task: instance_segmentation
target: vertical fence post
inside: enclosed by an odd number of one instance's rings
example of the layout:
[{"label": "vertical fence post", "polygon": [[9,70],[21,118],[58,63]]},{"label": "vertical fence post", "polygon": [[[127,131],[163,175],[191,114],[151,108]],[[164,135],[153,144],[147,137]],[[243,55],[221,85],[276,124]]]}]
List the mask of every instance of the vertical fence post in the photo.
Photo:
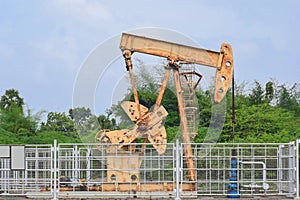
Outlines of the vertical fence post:
[{"label": "vertical fence post", "polygon": [[282,188],[283,172],[283,151],[284,145],[280,144],[278,148],[279,148],[278,151],[278,169],[279,167],[278,174],[278,191],[279,195],[282,195]]},{"label": "vertical fence post", "polygon": [[300,139],[297,139],[296,142],[296,199],[300,199],[299,194],[299,147]]},{"label": "vertical fence post", "polygon": [[295,168],[295,162],[294,158],[295,154],[295,142],[290,142],[288,148],[288,181],[289,179],[288,187],[289,195],[293,195],[295,191],[294,183],[296,183],[292,180],[294,180],[295,174],[294,172]]},{"label": "vertical fence post", "polygon": [[180,200],[180,148],[179,141],[180,140],[176,139],[176,153],[175,151],[176,157],[176,176],[175,174],[176,180],[176,196],[175,200]]},{"label": "vertical fence post", "polygon": [[54,172],[53,180],[54,178],[53,183],[53,200],[57,200],[58,199],[57,196],[57,141],[55,138],[54,142],[53,155],[54,153],[53,166],[53,174]]}]

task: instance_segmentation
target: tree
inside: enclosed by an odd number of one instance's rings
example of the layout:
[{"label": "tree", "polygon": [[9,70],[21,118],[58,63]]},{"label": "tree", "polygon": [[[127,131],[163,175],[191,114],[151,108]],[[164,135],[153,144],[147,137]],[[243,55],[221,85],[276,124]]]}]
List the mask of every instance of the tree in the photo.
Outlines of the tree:
[{"label": "tree", "polygon": [[0,125],[3,129],[12,133],[15,133],[17,137],[26,136],[30,136],[34,135],[37,128],[38,123],[39,119],[39,114],[33,115],[31,113],[29,109],[27,110],[26,115],[23,110],[23,106],[25,105],[24,100],[24,99],[19,96],[19,92],[14,89],[10,89],[5,91],[5,94],[1,96],[0,105],[0,112],[1,110],[0,119]]},{"label": "tree", "polygon": [[249,93],[249,97],[250,105],[261,104],[263,102],[264,98],[264,91],[261,85],[258,81],[256,81],[254,83],[255,85],[252,89],[250,95]]},{"label": "tree", "polygon": [[30,136],[34,135],[37,128],[38,121],[33,117],[29,116],[24,116],[20,111],[19,107],[11,106],[10,106],[9,110],[3,110],[1,111],[0,120],[0,126],[7,131],[11,132],[16,134],[17,137],[22,136]]},{"label": "tree", "polygon": [[74,121],[73,123],[72,119],[63,112],[49,112],[47,116],[47,122],[41,124],[41,130],[44,131],[54,131],[63,132],[67,132],[72,133],[70,132],[75,132]]},{"label": "tree", "polygon": [[74,122],[74,126],[77,132],[81,137],[87,135],[92,132],[99,130],[99,126],[97,121],[97,117],[91,113],[91,112],[90,108],[80,107],[76,108],[69,109],[69,116],[72,120]]},{"label": "tree", "polygon": [[109,115],[105,116],[107,115],[99,115],[97,118],[99,125],[101,130],[105,129],[114,130],[116,129],[116,120],[114,118],[112,119],[111,120]]},{"label": "tree", "polygon": [[[296,139],[300,128],[299,123],[300,119],[297,116],[299,105],[297,98],[297,94],[299,94],[299,89],[295,86],[288,88],[285,84],[281,85],[277,84],[273,81],[267,82],[265,90],[262,88],[260,83],[256,81],[255,86],[251,91],[252,91],[251,95],[243,94],[235,97],[236,101],[235,112],[236,119],[235,130],[235,141],[242,142],[286,142],[286,137],[287,133],[291,133],[288,138],[292,140]],[[224,142],[228,142],[233,139],[232,134],[231,112],[229,105],[227,108],[227,114],[222,136],[220,141]],[[280,137],[281,133],[285,138]]]},{"label": "tree", "polygon": [[76,108],[69,109],[69,117],[73,120],[76,125],[82,124],[86,122],[92,115],[90,108],[80,107]]},{"label": "tree", "polygon": [[19,91],[14,89],[8,89],[10,90],[6,90],[4,95],[1,96],[0,105],[0,109],[2,110],[19,109],[21,113],[23,113],[24,99],[19,96]]},{"label": "tree", "polygon": [[264,89],[261,84],[257,81],[254,82],[255,86],[251,89],[251,93],[248,96],[249,105],[256,105],[264,103],[266,103],[270,104],[274,98],[275,93],[274,88],[274,82],[272,81],[268,81],[266,84]]},{"label": "tree", "polygon": [[99,124],[99,126],[102,131],[104,129],[115,130],[120,128],[118,127],[116,119],[113,117],[112,116],[112,111],[108,109],[107,111],[106,109],[106,115],[102,114],[97,117],[97,120]]},{"label": "tree", "polygon": [[267,103],[271,103],[271,102],[274,98],[274,92],[275,94],[274,87],[274,82],[270,81],[266,83],[265,92],[266,90],[265,95],[265,99]]},{"label": "tree", "polygon": [[4,129],[0,127],[0,144],[14,144],[20,142],[18,139],[19,138],[16,138],[15,134]]},{"label": "tree", "polygon": [[199,126],[202,127],[209,127],[211,116],[212,99],[212,95],[210,91],[208,90],[204,91],[200,88],[196,93],[197,99],[198,97],[198,102],[200,113]]},{"label": "tree", "polygon": [[294,84],[291,86],[290,87],[286,84],[281,84],[283,85],[279,85],[276,92],[277,94],[277,106],[278,106],[287,110],[293,111],[297,114],[299,115],[300,109],[300,91],[299,86],[298,84]]}]

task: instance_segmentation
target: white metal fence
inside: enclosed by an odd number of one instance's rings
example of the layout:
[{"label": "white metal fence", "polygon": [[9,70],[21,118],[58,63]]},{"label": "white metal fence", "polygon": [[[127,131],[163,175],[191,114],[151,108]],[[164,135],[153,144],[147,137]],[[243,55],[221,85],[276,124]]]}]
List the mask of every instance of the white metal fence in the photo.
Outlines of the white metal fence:
[{"label": "white metal fence", "polygon": [[[296,163],[297,159],[296,154],[297,150],[294,142],[286,144],[203,144],[193,144],[195,168],[197,175],[197,195],[227,195],[229,181],[231,174],[231,159],[235,158],[237,161],[237,193],[241,195],[248,195],[252,196],[257,195],[281,195],[292,196],[296,195],[296,184],[297,180],[296,173]],[[189,183],[187,172],[189,169],[184,166],[185,157],[182,153],[181,158],[183,159],[181,160],[183,168],[182,173],[182,179],[181,183]],[[233,149],[236,153],[236,156],[232,156]]]},{"label": "white metal fence", "polygon": [[[142,152],[142,144],[132,144],[128,146],[130,153],[120,152],[117,146],[112,145],[80,144],[60,144],[58,149],[58,176],[60,177],[58,181],[58,189],[61,195],[86,196],[114,196],[116,197],[125,195],[130,197],[145,196],[167,196],[173,193],[173,188],[169,191],[165,189],[175,182],[175,173],[174,169],[175,165],[174,149],[174,144],[168,144],[167,149],[164,155],[159,155],[155,149],[148,144]],[[74,192],[71,195],[70,191]],[[109,147],[109,153],[107,150]]]},{"label": "white metal fence", "polygon": [[[192,144],[193,150],[194,169],[188,169],[186,165],[186,157],[184,153],[184,144],[167,144],[167,151],[160,156],[150,144],[131,144],[127,146],[127,151],[122,151],[116,146],[104,144],[72,144],[46,145],[24,145],[24,168],[16,169],[12,166],[14,161],[12,147],[7,145],[2,147],[9,147],[10,154],[0,153],[0,196],[14,196],[19,195],[31,197],[42,196],[55,199],[60,198],[116,197],[145,197],[150,198],[154,197],[177,198],[207,196],[227,196],[232,167],[231,162],[233,158],[237,160],[236,170],[237,174],[237,193],[241,196],[273,196],[279,195],[293,197],[298,197],[299,184],[298,141],[284,144]],[[196,170],[196,182],[188,179],[188,170]]]},{"label": "white metal fence", "polygon": [[19,159],[25,159],[19,161],[24,163],[24,169],[12,169],[12,160],[11,153],[12,155],[11,147],[7,149],[9,149],[9,155],[4,157],[0,157],[0,195],[24,195],[29,193],[27,192],[38,192],[40,196],[47,196],[52,197],[52,191],[45,191],[41,193],[42,188],[53,188],[52,182],[53,178],[53,157],[52,149],[51,145],[24,145],[25,149],[24,156],[17,155]]}]

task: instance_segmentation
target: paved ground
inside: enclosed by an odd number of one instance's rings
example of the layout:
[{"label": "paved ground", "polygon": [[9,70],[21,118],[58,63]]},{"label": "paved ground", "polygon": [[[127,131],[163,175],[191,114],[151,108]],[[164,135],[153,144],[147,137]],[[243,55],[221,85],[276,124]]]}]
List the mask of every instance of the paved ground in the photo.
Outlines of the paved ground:
[{"label": "paved ground", "polygon": [[[239,199],[244,200],[291,200],[295,198],[288,198],[284,196],[267,196],[269,197],[261,196],[258,196],[254,197],[242,197]],[[98,199],[101,200],[125,200],[123,199],[132,200],[144,200],[148,199],[155,200],[162,200],[162,198],[120,198],[111,197],[107,198],[91,198],[94,200]],[[222,197],[208,197],[204,196],[206,197],[190,198],[182,198],[182,200],[230,200],[230,198]],[[21,197],[7,196],[3,196],[1,197],[0,198],[2,200],[27,200],[31,199],[42,200],[47,200],[44,198],[31,198]],[[80,197],[80,198],[73,199],[75,198],[62,198],[61,200],[84,200],[88,198],[84,198]],[[172,198],[164,198],[165,200],[170,199],[174,199]]]},{"label": "paved ground", "polygon": [[[280,196],[274,196],[270,197],[242,197],[238,199],[245,200],[291,200],[295,198],[288,198]],[[230,198],[222,197],[200,197],[196,199],[207,200],[230,200]],[[231,199],[233,199],[232,197]]]}]

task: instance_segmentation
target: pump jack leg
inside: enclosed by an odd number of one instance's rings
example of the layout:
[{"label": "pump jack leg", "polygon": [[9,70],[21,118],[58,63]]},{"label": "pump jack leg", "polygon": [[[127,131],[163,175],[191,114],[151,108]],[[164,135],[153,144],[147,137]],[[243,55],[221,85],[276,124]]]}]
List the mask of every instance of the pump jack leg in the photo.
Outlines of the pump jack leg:
[{"label": "pump jack leg", "polygon": [[178,107],[180,118],[180,124],[182,135],[183,140],[185,144],[184,145],[184,149],[185,153],[184,154],[186,157],[186,162],[188,169],[188,176],[190,181],[196,181],[196,176],[193,158],[193,153],[190,138],[188,129],[186,116],[184,108],[183,95],[183,91],[181,87],[180,79],[178,70],[178,66],[172,64],[173,69],[173,73],[176,90],[176,94],[178,103]]},{"label": "pump jack leg", "polygon": [[141,112],[138,96],[137,90],[135,85],[134,78],[132,70],[132,62],[131,58],[132,52],[127,50],[125,50],[124,52],[123,50],[123,55],[125,59],[126,67],[129,72],[131,83],[133,90],[134,98],[135,102],[137,105],[139,117],[138,120],[140,120],[142,116],[141,117]]},{"label": "pump jack leg", "polygon": [[169,77],[170,73],[170,69],[169,66],[168,66],[165,73],[159,93],[157,97],[155,107],[154,107],[155,109],[159,107],[160,105],[165,91]]}]

